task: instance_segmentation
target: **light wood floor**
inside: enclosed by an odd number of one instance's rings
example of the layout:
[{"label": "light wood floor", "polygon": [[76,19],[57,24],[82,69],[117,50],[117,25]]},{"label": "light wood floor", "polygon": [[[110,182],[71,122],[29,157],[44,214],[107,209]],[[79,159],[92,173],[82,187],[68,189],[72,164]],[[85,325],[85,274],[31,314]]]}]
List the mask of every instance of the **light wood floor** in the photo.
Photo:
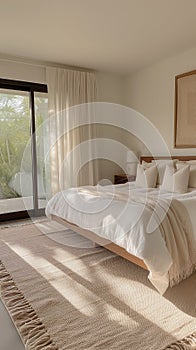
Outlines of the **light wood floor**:
[{"label": "light wood floor", "polygon": [[[4,305],[0,299],[0,337],[1,343],[0,348],[2,350],[23,350],[25,349],[23,344],[12,321]],[[2,345],[3,347],[2,349],[1,347]]]}]

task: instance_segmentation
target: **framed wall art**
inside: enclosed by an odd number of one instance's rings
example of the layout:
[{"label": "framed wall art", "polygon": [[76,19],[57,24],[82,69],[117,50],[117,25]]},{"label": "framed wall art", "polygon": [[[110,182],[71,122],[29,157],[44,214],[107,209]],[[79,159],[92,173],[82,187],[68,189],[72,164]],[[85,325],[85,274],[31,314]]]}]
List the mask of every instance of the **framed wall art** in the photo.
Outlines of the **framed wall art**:
[{"label": "framed wall art", "polygon": [[179,75],[175,77],[175,105],[174,128],[174,148],[196,148],[196,70],[190,72]]}]

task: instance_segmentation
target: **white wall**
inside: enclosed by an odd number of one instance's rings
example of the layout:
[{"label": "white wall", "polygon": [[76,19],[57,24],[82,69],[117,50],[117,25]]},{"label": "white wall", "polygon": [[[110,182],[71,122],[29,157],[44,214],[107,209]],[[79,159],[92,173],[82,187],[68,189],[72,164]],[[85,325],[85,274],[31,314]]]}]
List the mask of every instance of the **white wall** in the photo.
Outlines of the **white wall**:
[{"label": "white wall", "polygon": [[0,58],[0,78],[10,79],[17,80],[21,80],[40,83],[45,83],[46,78],[45,75],[45,67],[35,65],[16,62],[15,61],[5,60]]},{"label": "white wall", "polygon": [[118,75],[105,73],[101,72],[96,72],[98,87],[98,101],[103,102],[107,102],[119,104],[123,104],[124,100],[123,92],[124,90],[124,79]]},{"label": "white wall", "polygon": [[140,112],[152,122],[160,132],[165,140],[172,154],[187,154],[192,155],[196,154],[196,149],[174,149],[173,145],[174,141],[173,134],[174,136],[174,80],[176,75],[187,72],[192,70],[196,70],[196,48],[185,52],[153,65],[149,67],[130,75],[125,78],[125,104],[135,109]]},{"label": "white wall", "polygon": [[[45,67],[42,65],[18,62],[13,60],[13,61],[0,58],[0,78],[12,79],[29,81],[41,83],[46,83],[46,74]],[[123,78],[119,77],[118,75],[101,72],[96,73],[98,85],[98,101],[103,102],[110,102],[121,104],[123,100],[123,93],[122,95],[123,87],[123,82],[124,84]]]}]

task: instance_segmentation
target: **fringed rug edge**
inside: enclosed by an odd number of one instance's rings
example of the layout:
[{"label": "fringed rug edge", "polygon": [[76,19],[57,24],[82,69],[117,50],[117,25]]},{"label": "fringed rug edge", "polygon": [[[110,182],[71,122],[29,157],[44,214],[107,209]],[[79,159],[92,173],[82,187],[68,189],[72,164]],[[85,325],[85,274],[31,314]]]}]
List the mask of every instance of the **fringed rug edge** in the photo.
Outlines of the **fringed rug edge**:
[{"label": "fringed rug edge", "polygon": [[14,282],[12,278],[2,261],[0,261],[0,296],[14,323],[25,346],[29,350],[58,350],[58,348],[51,338],[42,322],[29,302],[18,288]]}]

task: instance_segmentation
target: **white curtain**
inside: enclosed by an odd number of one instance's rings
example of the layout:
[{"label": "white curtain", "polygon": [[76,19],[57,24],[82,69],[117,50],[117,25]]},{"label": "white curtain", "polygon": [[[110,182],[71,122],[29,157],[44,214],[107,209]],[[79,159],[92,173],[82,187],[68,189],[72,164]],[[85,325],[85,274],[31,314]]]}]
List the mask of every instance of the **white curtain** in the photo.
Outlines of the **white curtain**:
[{"label": "white curtain", "polygon": [[97,89],[95,74],[91,72],[76,71],[58,68],[47,67],[46,71],[49,99],[49,126],[48,126],[50,141],[50,173],[51,195],[68,187],[79,186],[89,184],[96,184],[98,177],[97,161],[86,162],[84,167],[84,159],[93,159],[93,149],[94,145],[91,141],[95,136],[95,127],[92,122],[93,120],[93,106],[92,102],[96,101]]}]

